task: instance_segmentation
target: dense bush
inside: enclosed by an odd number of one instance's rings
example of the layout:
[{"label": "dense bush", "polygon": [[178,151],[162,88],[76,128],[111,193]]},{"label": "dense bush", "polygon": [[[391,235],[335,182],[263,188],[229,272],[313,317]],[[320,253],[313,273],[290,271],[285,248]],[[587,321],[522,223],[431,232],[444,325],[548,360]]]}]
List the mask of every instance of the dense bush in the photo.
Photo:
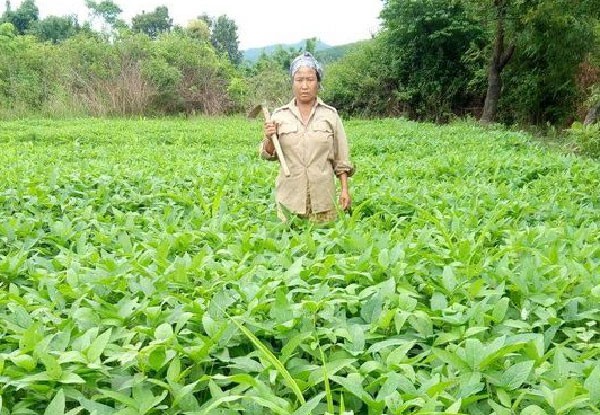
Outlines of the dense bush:
[{"label": "dense bush", "polygon": [[17,36],[14,26],[9,23],[0,24],[0,100],[2,104],[0,108],[0,116],[8,114],[21,115],[34,111],[42,111],[46,103],[50,101],[57,92],[56,76],[59,71],[56,65],[56,49],[50,45],[37,42],[34,36]]},{"label": "dense bush", "polygon": [[[562,0],[500,1],[492,5],[483,0],[385,0],[382,15],[382,31],[372,39],[346,47],[340,59],[316,51],[317,38],[307,39],[304,49],[321,56],[326,72],[322,97],[344,113],[362,116],[405,115],[412,119],[444,122],[455,116],[480,115],[486,94],[491,56],[494,50],[513,51],[500,74],[503,86],[495,119],[506,124],[555,124],[566,126],[597,109],[597,75],[600,71],[600,31],[598,21],[599,0],[566,1]],[[0,43],[0,117],[34,114],[59,116],[86,115],[222,114],[242,111],[257,102],[265,101],[272,107],[287,102],[291,96],[288,71],[290,61],[303,48],[279,48],[254,63],[239,64],[237,57],[237,33],[235,23],[227,18],[219,19],[225,26],[219,27],[209,16],[202,16],[186,28],[172,26],[167,13],[158,16],[163,28],[137,33],[117,18],[120,8],[112,10],[101,33],[94,33],[87,22],[80,26],[73,18],[38,19],[34,0],[28,0],[18,11],[4,13],[0,20]],[[502,48],[494,48],[500,21],[503,25]]]},{"label": "dense bush", "polygon": [[594,124],[585,126],[580,123],[574,123],[572,127],[568,130],[570,139],[578,153],[594,158],[600,159],[600,124]]},{"label": "dense bush", "polygon": [[326,101],[337,107],[340,111],[351,114],[366,116],[384,114],[396,114],[405,110],[394,95],[397,90],[397,83],[392,76],[390,66],[386,56],[385,44],[379,38],[361,44],[354,50],[338,61],[327,66],[324,82],[323,96]]},{"label": "dense bush", "polygon": [[[460,1],[451,0],[430,0],[396,1],[388,0],[385,5],[382,14],[385,29],[382,34],[392,75],[397,84],[396,98],[407,105],[411,118],[445,120],[449,115],[471,105],[472,98],[468,86],[475,75],[466,58],[484,47],[487,42],[484,27],[471,17]],[[480,96],[483,91],[476,91]]]},{"label": "dense bush", "polygon": [[161,35],[153,45],[150,61],[146,62],[145,73],[158,92],[154,103],[154,109],[160,112],[178,112],[212,114],[221,114],[229,111],[234,105],[228,94],[228,88],[235,71],[230,62],[225,58],[217,54],[211,45],[189,36],[172,33]]},{"label": "dense bush", "polygon": [[583,16],[572,14],[567,11],[556,12],[556,6],[544,2],[527,16],[527,25],[522,27],[516,39],[517,45],[512,61],[507,65],[504,80],[505,87],[500,102],[500,120],[506,123],[533,124],[542,125],[547,123],[563,125],[568,124],[575,114],[579,95],[576,83],[576,78],[580,65],[585,59],[594,41],[593,25]]},{"label": "dense bush", "polygon": [[260,102],[265,102],[271,108],[283,105],[289,102],[292,97],[292,87],[289,72],[283,68],[281,62],[274,58],[263,57],[252,67],[246,69],[245,78],[245,82],[244,101],[247,107]]},{"label": "dense bush", "polygon": [[183,32],[163,34],[155,40],[144,34],[134,34],[126,30],[117,35],[109,43],[104,36],[87,33],[80,33],[56,45],[38,42],[34,36],[17,36],[11,24],[3,24],[0,33],[0,97],[3,101],[3,116],[36,113],[59,116],[72,115],[126,115],[186,113],[221,114],[240,107],[242,98],[235,87],[231,87],[232,80],[240,78],[238,72],[225,57],[217,54],[211,45]]}]

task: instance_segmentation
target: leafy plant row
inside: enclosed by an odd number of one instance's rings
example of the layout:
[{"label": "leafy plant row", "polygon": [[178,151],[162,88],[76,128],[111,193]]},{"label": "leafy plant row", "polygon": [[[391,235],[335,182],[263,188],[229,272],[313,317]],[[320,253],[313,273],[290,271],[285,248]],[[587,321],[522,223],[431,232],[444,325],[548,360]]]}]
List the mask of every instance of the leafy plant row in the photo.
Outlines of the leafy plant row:
[{"label": "leafy plant row", "polygon": [[276,218],[271,195],[277,166],[257,159],[260,125],[240,118],[199,119],[28,121],[0,123],[0,414],[355,414],[515,414],[597,414],[600,409],[599,321],[600,317],[599,164],[532,145],[527,135],[460,124],[442,127],[399,120],[347,121],[347,128],[357,172],[351,183],[355,209],[332,225],[322,226],[296,221],[284,226]]}]

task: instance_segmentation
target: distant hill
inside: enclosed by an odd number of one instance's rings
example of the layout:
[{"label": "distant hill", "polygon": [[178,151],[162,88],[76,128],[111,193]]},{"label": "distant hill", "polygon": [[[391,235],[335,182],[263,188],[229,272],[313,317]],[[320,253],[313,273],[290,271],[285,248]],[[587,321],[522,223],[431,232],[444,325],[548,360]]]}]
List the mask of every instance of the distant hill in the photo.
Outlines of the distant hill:
[{"label": "distant hill", "polygon": [[[243,60],[250,62],[256,62],[261,54],[264,52],[265,54],[270,55],[274,53],[278,48],[283,48],[285,51],[291,48],[296,49],[302,49],[306,46],[306,41],[304,40],[293,44],[275,44],[262,47],[254,48],[250,48],[244,51],[243,52]],[[331,48],[332,47],[318,40],[315,49],[318,52]]]},{"label": "distant hill", "polygon": [[365,40],[364,41],[360,41],[342,45],[333,46],[322,50],[317,53],[317,58],[324,64],[332,62],[337,60],[341,58],[354,49],[364,43],[369,41]]}]

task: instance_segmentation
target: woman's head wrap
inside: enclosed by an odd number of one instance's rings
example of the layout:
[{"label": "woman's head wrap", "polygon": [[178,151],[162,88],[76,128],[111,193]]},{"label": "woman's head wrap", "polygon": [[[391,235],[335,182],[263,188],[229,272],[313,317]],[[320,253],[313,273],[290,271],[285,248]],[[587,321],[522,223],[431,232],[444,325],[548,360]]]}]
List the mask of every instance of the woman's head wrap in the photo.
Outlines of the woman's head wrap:
[{"label": "woman's head wrap", "polygon": [[303,54],[297,56],[292,62],[290,66],[290,75],[293,79],[293,77],[300,67],[306,67],[311,68],[316,70],[317,74],[317,78],[319,82],[322,81],[323,75],[323,71],[321,66],[319,62],[314,58],[312,54],[308,52],[304,52]]}]

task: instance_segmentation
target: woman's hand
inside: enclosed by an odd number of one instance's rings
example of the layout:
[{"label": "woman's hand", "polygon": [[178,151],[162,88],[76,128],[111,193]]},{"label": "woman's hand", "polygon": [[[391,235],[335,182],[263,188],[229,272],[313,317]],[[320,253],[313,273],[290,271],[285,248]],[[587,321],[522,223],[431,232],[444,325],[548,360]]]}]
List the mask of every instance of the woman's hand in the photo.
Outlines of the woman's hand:
[{"label": "woman's hand", "polygon": [[339,197],[339,203],[344,211],[349,210],[351,206],[351,197],[347,189],[342,189],[342,190]]},{"label": "woman's hand", "polygon": [[343,210],[345,211],[350,210],[352,201],[348,189],[348,178],[347,173],[341,173],[338,177],[341,183],[341,192],[339,198],[339,203]]},{"label": "woman's hand", "polygon": [[275,151],[275,147],[273,141],[271,140],[271,136],[276,133],[276,124],[273,122],[265,122],[263,127],[264,133],[264,137],[262,145],[265,152],[272,156]]},{"label": "woman's hand", "polygon": [[264,132],[265,138],[271,139],[271,136],[277,133],[276,124],[273,122],[265,122],[264,125]]}]

